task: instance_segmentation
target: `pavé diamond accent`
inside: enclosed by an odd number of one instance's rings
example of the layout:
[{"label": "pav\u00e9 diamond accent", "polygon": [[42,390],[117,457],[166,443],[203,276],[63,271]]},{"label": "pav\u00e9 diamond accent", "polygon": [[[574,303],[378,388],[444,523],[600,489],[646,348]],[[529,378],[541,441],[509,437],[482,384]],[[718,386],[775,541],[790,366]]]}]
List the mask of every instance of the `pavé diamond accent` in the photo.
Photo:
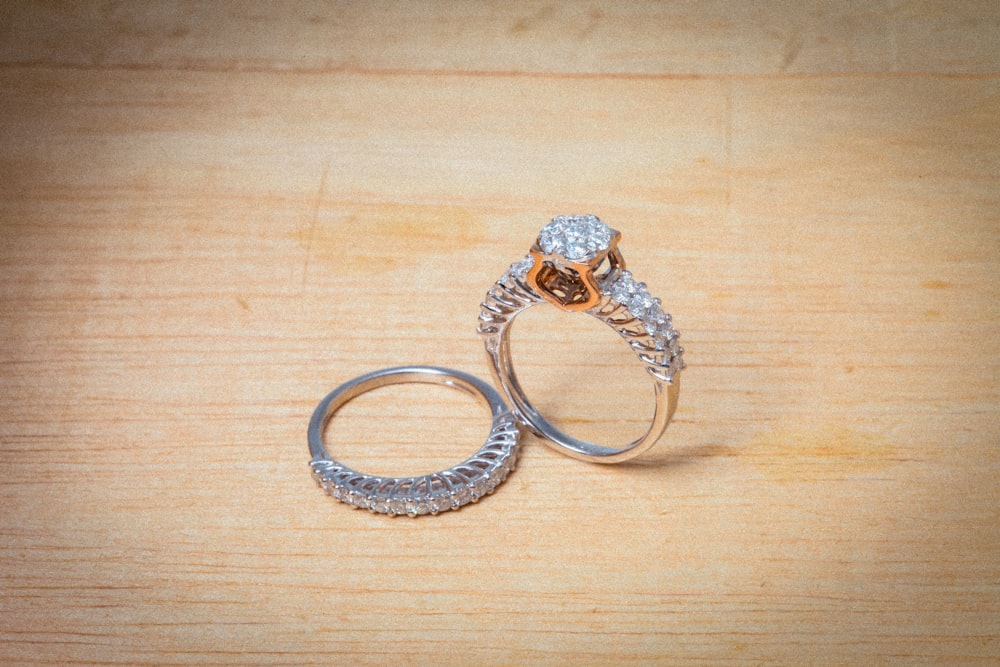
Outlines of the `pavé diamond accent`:
[{"label": "pav\u00e9 diamond accent", "polygon": [[[630,271],[625,270],[616,275],[610,276],[602,288],[602,293],[624,308],[641,323],[644,330],[651,340],[653,349],[664,354],[649,356],[656,365],[663,368],[663,376],[668,380],[685,367],[683,359],[683,349],[678,343],[679,333],[673,328],[670,315],[663,311],[660,300],[650,294],[645,283],[636,282]],[[644,360],[650,363],[646,356],[640,353]]]},{"label": "pav\u00e9 diamond accent", "polygon": [[314,479],[333,497],[346,504],[384,514],[418,516],[437,513],[458,508],[493,492],[515,467],[519,448],[519,425],[510,413],[497,420],[486,443],[473,457],[460,464],[440,473],[410,478],[384,478],[361,474],[331,460],[313,459],[312,465]]},{"label": "pav\u00e9 diamond accent", "polygon": [[523,280],[534,264],[534,258],[530,255],[528,255],[523,258],[512,265],[510,269],[510,273],[517,278]]},{"label": "pav\u00e9 diamond accent", "polygon": [[548,254],[558,254],[569,260],[576,262],[592,259],[599,253],[608,250],[614,231],[594,215],[562,215],[556,217],[539,232],[538,242],[543,251]]}]

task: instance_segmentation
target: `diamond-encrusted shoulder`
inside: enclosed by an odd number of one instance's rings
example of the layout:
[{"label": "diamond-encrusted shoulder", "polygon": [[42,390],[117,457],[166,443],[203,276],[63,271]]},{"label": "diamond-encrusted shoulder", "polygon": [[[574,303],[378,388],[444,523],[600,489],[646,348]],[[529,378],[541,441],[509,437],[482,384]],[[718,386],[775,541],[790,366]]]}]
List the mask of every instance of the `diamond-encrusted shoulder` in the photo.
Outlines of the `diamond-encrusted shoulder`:
[{"label": "diamond-encrusted shoulder", "polygon": [[[660,300],[651,295],[645,283],[637,282],[629,271],[622,271],[608,277],[601,287],[602,297],[597,306],[584,311],[609,325],[627,341],[652,376],[669,383],[684,368],[683,349],[679,344],[679,333],[673,328],[671,316],[663,310]],[[513,264],[488,292],[481,305],[478,332],[486,339],[487,349],[495,350],[500,338],[501,330],[520,312],[545,300],[531,288],[525,279],[534,262],[530,255]]]},{"label": "diamond-encrusted shoulder", "polygon": [[660,299],[652,296],[644,283],[635,281],[630,271],[622,271],[619,275],[610,277],[601,287],[604,297],[599,305],[589,312],[615,328],[631,345],[652,375],[667,382],[671,382],[674,376],[684,368],[683,349],[679,344],[679,333],[673,328],[671,316],[663,310]]}]

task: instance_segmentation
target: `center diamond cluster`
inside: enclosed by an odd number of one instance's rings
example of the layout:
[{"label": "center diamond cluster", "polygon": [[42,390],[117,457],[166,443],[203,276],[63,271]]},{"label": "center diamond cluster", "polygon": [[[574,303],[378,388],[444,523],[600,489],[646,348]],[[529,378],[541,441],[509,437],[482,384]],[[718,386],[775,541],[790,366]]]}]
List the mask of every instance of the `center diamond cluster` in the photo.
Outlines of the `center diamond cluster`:
[{"label": "center diamond cluster", "polygon": [[539,245],[546,254],[558,254],[570,261],[579,262],[593,259],[597,254],[609,250],[614,231],[594,215],[562,215],[555,218],[540,231],[538,239]]}]

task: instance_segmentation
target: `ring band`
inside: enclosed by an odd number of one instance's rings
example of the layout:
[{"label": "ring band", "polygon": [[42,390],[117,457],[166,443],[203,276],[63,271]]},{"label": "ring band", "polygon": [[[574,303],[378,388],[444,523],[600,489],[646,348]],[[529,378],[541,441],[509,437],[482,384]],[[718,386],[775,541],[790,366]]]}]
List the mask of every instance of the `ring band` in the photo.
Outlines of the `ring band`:
[{"label": "ring band", "polygon": [[[658,299],[650,295],[644,283],[637,282],[627,269],[617,245],[622,235],[591,215],[557,216],[543,228],[527,256],[514,264],[490,289],[481,305],[478,331],[483,338],[495,380],[503,390],[521,421],[549,443],[576,458],[594,462],[615,463],[634,458],[649,449],[664,432],[676,408],[679,390],[679,373],[684,367],[683,350],[678,343],[679,333],[673,328],[670,315],[664,312]],[[514,371],[509,340],[510,327],[519,313],[534,305],[547,302],[567,311],[588,313],[611,327],[627,341],[654,381],[655,409],[652,423],[645,435],[622,448],[613,448],[581,441],[562,432],[542,416],[527,399]]]},{"label": "ring band", "polygon": [[[315,409],[308,427],[308,439],[313,477],[330,495],[346,504],[384,514],[417,516],[457,509],[490,493],[514,470],[518,453],[520,430],[515,417],[496,390],[478,378],[455,370],[430,366],[408,366],[384,369],[360,376],[340,386],[325,397]],[[422,476],[398,478],[362,474],[334,460],[326,451],[323,434],[327,424],[340,407],[360,395],[377,388],[400,383],[420,383],[441,384],[459,389],[486,402],[492,412],[492,427],[485,443],[471,458],[446,470]]]}]

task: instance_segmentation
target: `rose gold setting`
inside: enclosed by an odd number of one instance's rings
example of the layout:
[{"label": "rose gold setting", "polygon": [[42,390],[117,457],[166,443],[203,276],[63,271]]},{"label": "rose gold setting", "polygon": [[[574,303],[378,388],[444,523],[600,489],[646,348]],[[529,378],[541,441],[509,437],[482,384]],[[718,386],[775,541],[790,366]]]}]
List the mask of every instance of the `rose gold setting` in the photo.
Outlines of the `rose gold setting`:
[{"label": "rose gold setting", "polygon": [[545,253],[537,239],[528,252],[534,261],[532,268],[527,273],[526,280],[546,301],[566,311],[575,312],[588,310],[599,304],[601,299],[600,285],[614,273],[625,269],[625,261],[617,247],[621,237],[620,232],[614,231],[608,248],[583,262],[569,260],[558,253]]}]

